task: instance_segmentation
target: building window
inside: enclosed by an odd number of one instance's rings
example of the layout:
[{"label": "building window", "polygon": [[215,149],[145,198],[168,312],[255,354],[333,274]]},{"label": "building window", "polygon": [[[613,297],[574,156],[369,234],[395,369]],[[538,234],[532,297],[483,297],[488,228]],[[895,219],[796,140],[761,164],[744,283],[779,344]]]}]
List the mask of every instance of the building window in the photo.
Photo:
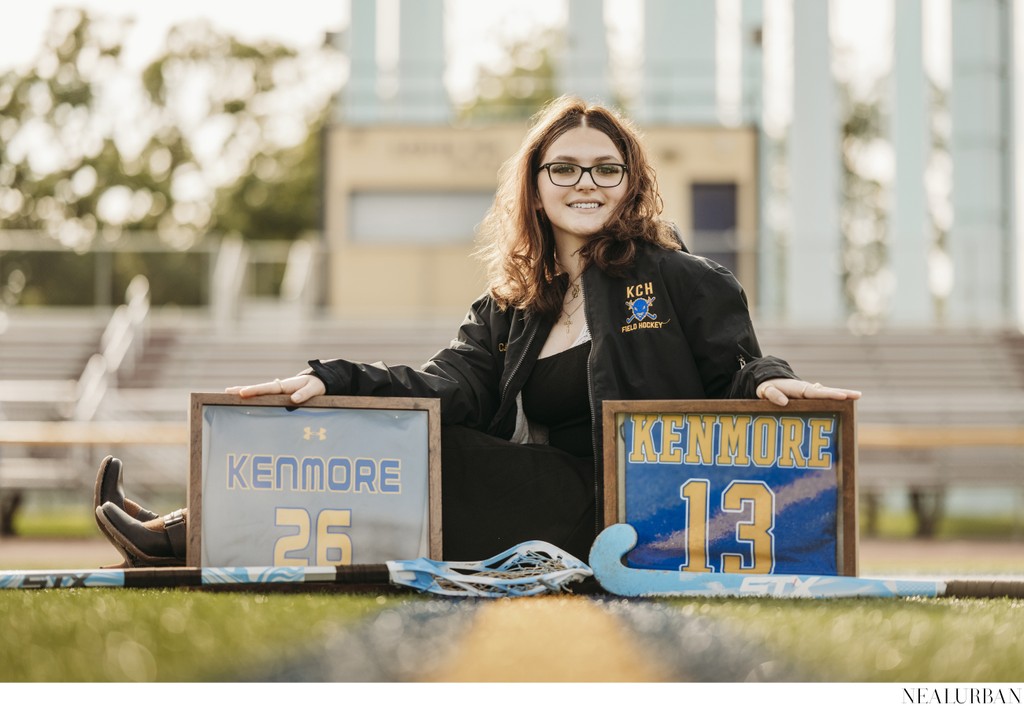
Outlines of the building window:
[{"label": "building window", "polygon": [[691,185],[692,223],[690,242],[686,245],[692,253],[709,258],[738,275],[739,255],[739,242],[736,231],[737,225],[737,185],[733,183],[695,183]]},{"label": "building window", "polygon": [[474,237],[476,225],[480,223],[493,201],[493,192],[409,191],[365,191],[351,193],[349,242],[362,245],[450,245],[471,243]]}]

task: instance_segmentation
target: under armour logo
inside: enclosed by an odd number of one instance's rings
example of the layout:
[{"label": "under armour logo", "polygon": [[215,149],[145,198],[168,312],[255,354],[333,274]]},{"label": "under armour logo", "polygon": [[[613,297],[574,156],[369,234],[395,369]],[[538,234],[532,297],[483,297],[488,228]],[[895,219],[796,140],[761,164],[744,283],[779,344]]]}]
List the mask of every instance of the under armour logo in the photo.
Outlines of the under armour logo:
[{"label": "under armour logo", "polygon": [[311,427],[305,427],[303,436],[304,440],[312,440],[315,435],[319,440],[323,441],[327,439],[326,430],[322,426],[318,431],[314,431]]}]

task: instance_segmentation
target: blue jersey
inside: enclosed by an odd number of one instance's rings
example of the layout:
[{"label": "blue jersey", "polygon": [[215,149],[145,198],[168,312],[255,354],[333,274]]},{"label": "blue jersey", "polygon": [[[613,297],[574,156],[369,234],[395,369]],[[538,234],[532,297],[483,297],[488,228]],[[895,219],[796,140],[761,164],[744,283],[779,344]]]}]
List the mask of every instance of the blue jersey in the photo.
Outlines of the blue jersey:
[{"label": "blue jersey", "polygon": [[838,463],[839,419],[834,413],[750,414],[677,413],[625,415],[619,432],[622,437],[622,481],[620,507],[638,535],[638,546],[626,556],[632,567],[694,571],[839,575],[840,467]]}]

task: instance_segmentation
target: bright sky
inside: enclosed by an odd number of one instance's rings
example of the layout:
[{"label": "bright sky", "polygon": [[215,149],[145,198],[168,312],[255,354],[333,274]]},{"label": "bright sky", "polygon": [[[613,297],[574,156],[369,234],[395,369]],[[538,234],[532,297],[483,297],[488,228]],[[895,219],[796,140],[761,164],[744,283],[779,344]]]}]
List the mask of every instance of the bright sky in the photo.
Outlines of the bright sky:
[{"label": "bright sky", "polygon": [[83,8],[95,15],[135,17],[134,29],[126,49],[126,58],[129,62],[143,64],[159,51],[168,27],[186,20],[205,16],[218,27],[228,30],[244,39],[276,38],[298,46],[316,45],[322,41],[324,32],[338,30],[347,24],[349,11],[348,0],[289,0],[285,2],[243,2],[239,0],[175,0],[171,2],[140,2],[136,0],[32,0],[28,2],[7,2],[4,11],[4,20],[0,25],[0,70],[23,65],[32,61],[41,45],[52,11],[56,8],[69,6]]},{"label": "bright sky", "polygon": [[[275,40],[299,48],[319,46],[327,33],[347,30],[351,0],[292,0],[277,2],[250,0],[175,0],[171,2],[141,2],[137,0],[7,0],[0,32],[0,72],[12,68],[24,70],[35,62],[55,8],[70,5],[85,9],[93,17],[133,19],[123,58],[130,70],[144,66],[161,52],[168,29],[182,22],[205,17],[216,28],[246,41]],[[534,37],[538,27],[564,26],[568,16],[568,0],[445,0],[448,61],[446,83],[458,103],[472,96],[478,66],[499,63],[510,40]],[[892,54],[888,46],[892,30],[892,0],[832,0],[832,31],[836,45],[835,66],[837,76],[859,79],[866,87],[887,71]],[[791,37],[790,0],[765,0],[766,128],[772,135],[784,133],[791,110],[791,81],[788,66]],[[637,0],[604,0],[603,7],[608,30],[611,82],[627,94],[637,86],[636,75],[642,65],[642,3]],[[742,0],[715,0],[718,12],[719,114],[725,123],[739,120],[741,34],[738,24]],[[397,57],[397,23],[399,0],[377,0],[378,16],[377,36],[378,58],[383,66],[393,65]],[[112,119],[122,118],[117,134],[122,142],[130,141],[135,117],[120,109]],[[117,85],[111,85],[106,92],[116,97]],[[950,0],[930,0],[931,7]],[[602,7],[595,0],[585,7]]]},{"label": "bright sky", "polygon": [[[8,0],[0,28],[0,70],[29,65],[37,54],[53,8],[70,5],[84,8],[97,15],[135,17],[134,28],[126,47],[125,58],[130,64],[144,65],[161,47],[168,27],[183,21],[204,16],[219,28],[248,40],[270,38],[300,47],[320,44],[326,32],[343,30],[349,22],[349,0],[289,0],[285,2],[246,0],[175,0],[171,2],[141,2],[137,0],[27,0],[18,3]],[[564,23],[567,12],[565,0],[446,0],[449,55],[448,86],[458,94],[471,86],[477,65],[498,60],[504,39],[528,36],[534,26]],[[891,27],[891,0],[833,0],[834,33],[838,43],[855,48],[861,73],[874,76],[883,71],[891,53],[877,50]],[[636,0],[605,0],[612,59],[628,63],[638,62],[636,37],[641,33],[640,3]],[[395,12],[399,0],[378,0],[384,24],[388,15]],[[738,12],[738,0],[718,0],[720,14]],[[787,3],[767,0],[767,15]],[[387,37],[381,37],[381,53],[388,53]]]},{"label": "bright sky", "polygon": [[[83,8],[98,16],[135,17],[134,26],[125,49],[124,59],[131,65],[141,66],[154,57],[162,46],[167,30],[175,24],[202,17],[211,21],[214,26],[246,40],[273,39],[301,48],[321,44],[326,32],[335,32],[347,28],[350,10],[348,0],[289,0],[285,2],[256,2],[251,0],[176,0],[172,2],[146,2],[142,11],[140,0],[31,0],[6,6],[0,28],[0,70],[30,66],[41,45],[52,11],[58,7],[71,6]],[[564,4],[547,0],[518,0],[514,2],[481,2],[477,0],[446,0],[451,65],[448,79],[455,89],[463,89],[473,81],[476,64],[492,62],[500,58],[502,43],[505,38],[526,36],[538,24],[551,25],[565,19]],[[382,26],[397,12],[398,0],[378,0]],[[381,59],[386,62],[389,52],[395,52],[386,35],[379,37]],[[609,7],[624,7],[631,0],[611,0]],[[626,10],[618,15],[637,15]]]}]

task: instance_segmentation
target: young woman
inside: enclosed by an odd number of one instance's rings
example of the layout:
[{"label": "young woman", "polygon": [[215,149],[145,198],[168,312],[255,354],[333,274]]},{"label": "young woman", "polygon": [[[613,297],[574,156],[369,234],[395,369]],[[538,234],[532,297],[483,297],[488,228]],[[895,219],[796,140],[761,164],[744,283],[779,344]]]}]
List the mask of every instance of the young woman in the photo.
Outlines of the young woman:
[{"label": "young woman", "polygon": [[[783,406],[792,398],[858,399],[858,392],[799,381],[786,362],[761,354],[741,286],[724,267],[686,252],[674,228],[660,219],[661,201],[652,167],[634,127],[611,110],[563,96],[538,113],[519,151],[502,168],[495,202],[481,225],[482,257],[488,268],[488,291],[472,305],[454,341],[419,369],[362,364],[341,359],[309,361],[310,369],[294,377],[227,389],[243,398],[286,393],[296,405],[319,395],[438,397],[442,407],[442,498],[445,559],[484,559],[524,540],[545,539],[583,559],[602,527],[601,406],[603,400],[761,398]],[[112,460],[101,467],[96,491],[97,519],[129,563],[183,563],[185,516],[178,512],[162,519],[125,499],[120,489],[121,463]]]}]

